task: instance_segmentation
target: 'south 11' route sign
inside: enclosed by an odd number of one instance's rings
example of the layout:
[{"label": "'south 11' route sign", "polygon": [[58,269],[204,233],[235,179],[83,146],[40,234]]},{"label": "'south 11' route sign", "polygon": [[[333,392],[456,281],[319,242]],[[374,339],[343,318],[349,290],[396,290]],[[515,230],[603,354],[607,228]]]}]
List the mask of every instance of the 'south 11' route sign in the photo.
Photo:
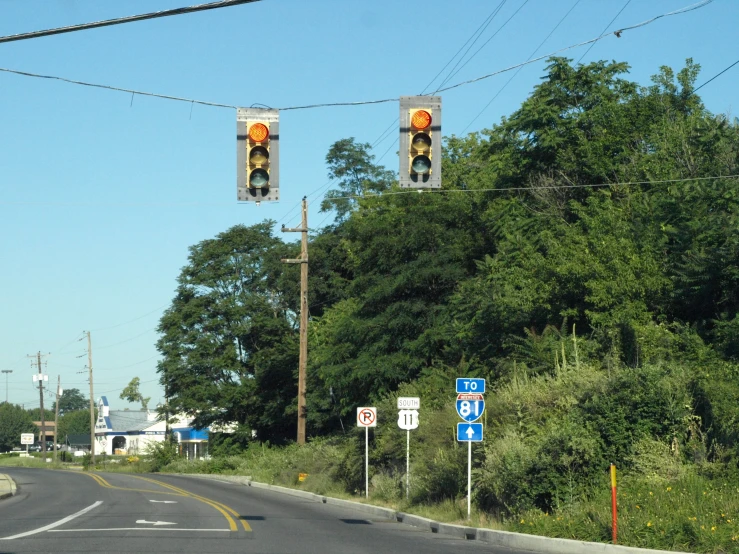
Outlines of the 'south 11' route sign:
[{"label": "'south 11' route sign", "polygon": [[485,404],[483,395],[475,393],[461,393],[457,395],[456,407],[458,415],[464,420],[469,423],[474,422],[482,416]]},{"label": "'south 11' route sign", "polygon": [[377,427],[377,407],[361,407],[357,409],[357,427]]}]

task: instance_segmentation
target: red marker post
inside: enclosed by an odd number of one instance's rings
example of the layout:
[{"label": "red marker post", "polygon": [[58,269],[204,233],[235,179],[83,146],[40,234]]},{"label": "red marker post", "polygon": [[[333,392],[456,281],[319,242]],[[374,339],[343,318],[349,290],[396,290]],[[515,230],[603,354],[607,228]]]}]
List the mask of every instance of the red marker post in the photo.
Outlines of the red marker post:
[{"label": "red marker post", "polygon": [[617,488],[616,479],[616,466],[611,463],[610,468],[611,483],[612,495],[612,540],[613,544],[617,544],[617,497],[616,486]]}]

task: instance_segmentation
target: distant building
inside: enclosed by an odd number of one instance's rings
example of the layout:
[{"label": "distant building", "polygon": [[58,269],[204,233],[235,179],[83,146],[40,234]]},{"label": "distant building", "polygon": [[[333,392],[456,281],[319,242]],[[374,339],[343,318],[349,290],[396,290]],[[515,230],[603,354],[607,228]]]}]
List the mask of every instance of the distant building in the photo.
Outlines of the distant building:
[{"label": "distant building", "polygon": [[[47,442],[51,442],[56,440],[56,429],[54,421],[45,421],[44,425],[44,429]],[[39,443],[43,442],[41,438],[41,421],[34,421],[33,423],[39,428],[35,434],[38,438]]]},{"label": "distant building", "polygon": [[[165,441],[166,423],[159,420],[156,412],[145,410],[111,410],[107,398],[103,395],[98,402],[98,419],[95,426],[95,453],[136,455],[143,453],[150,444]],[[183,415],[172,418],[170,432],[177,442],[179,454],[193,460],[208,454],[209,429],[196,429],[191,426],[192,419]],[[233,426],[226,426],[222,432],[232,432]]]}]

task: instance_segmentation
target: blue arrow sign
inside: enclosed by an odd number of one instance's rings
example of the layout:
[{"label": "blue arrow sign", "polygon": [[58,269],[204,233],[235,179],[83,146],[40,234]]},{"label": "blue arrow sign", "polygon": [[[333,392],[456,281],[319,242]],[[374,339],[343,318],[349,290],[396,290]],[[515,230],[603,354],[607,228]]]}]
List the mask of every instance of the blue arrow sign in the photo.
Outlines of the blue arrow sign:
[{"label": "blue arrow sign", "polygon": [[459,394],[456,403],[456,409],[459,416],[467,422],[473,422],[480,418],[484,412],[485,404],[484,399],[481,394]]},{"label": "blue arrow sign", "polygon": [[456,393],[477,393],[481,394],[485,393],[485,378],[456,378]]},{"label": "blue arrow sign", "polygon": [[460,442],[479,442],[483,441],[483,423],[460,423],[457,424],[457,440]]}]

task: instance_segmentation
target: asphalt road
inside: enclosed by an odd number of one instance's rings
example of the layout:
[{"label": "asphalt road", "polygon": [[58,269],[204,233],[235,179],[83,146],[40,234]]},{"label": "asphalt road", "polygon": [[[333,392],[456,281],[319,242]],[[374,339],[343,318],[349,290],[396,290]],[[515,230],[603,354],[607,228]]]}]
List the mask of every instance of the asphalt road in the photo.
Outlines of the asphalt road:
[{"label": "asphalt road", "polygon": [[436,534],[392,521],[368,516],[362,512],[226,482],[162,475],[137,475],[106,473],[88,473],[18,468],[2,468],[17,482],[17,496],[0,501],[0,554],[40,552],[49,553],[85,552],[178,553],[298,553],[302,554],[461,553],[524,554],[517,551]]}]

